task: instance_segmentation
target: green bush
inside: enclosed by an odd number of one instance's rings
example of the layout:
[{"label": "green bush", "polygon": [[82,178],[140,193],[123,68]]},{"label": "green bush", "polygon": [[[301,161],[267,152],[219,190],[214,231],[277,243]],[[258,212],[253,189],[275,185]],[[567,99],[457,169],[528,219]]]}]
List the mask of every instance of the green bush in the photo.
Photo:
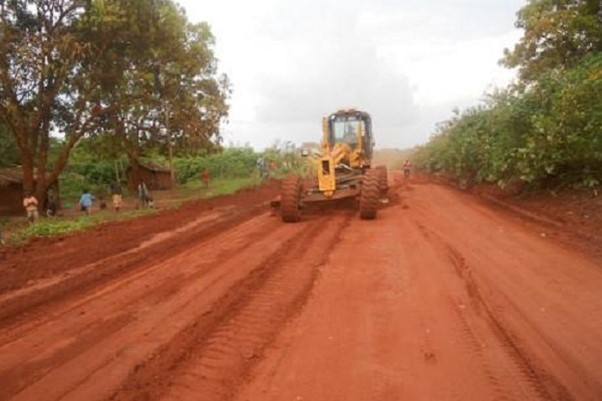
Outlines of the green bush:
[{"label": "green bush", "polygon": [[534,186],[565,185],[599,185],[602,180],[602,54],[598,53],[585,58],[577,67],[566,71],[553,71],[542,74],[535,82],[525,88],[511,88],[492,95],[486,105],[472,108],[458,114],[441,126],[429,143],[419,149],[416,155],[416,165],[430,171],[446,171],[463,180],[496,182],[503,186],[510,181],[520,179]]},{"label": "green bush", "polygon": [[257,155],[251,148],[227,148],[221,152],[204,156],[181,158],[174,159],[174,165],[178,182],[182,184],[194,179],[199,179],[199,175],[202,170],[207,169],[212,177],[217,178],[237,178],[249,176],[255,167]]},{"label": "green bush", "polygon": [[212,178],[234,179],[241,178],[247,178],[256,174],[256,163],[258,158],[261,157],[268,163],[274,161],[277,167],[276,174],[286,174],[292,171],[296,171],[300,170],[305,162],[300,156],[293,152],[284,152],[273,149],[269,149],[262,153],[257,153],[251,148],[243,147],[245,148],[226,148],[222,152],[201,156],[174,159],[174,166],[176,170],[176,176],[179,184],[183,184],[190,181],[199,180],[200,172],[207,168]]}]

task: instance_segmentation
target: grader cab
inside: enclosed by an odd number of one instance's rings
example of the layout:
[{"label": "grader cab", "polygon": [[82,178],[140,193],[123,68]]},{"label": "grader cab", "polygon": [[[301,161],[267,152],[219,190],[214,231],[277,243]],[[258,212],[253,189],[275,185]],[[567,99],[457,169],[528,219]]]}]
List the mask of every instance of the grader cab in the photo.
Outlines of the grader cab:
[{"label": "grader cab", "polygon": [[290,176],[283,181],[280,202],[283,222],[295,222],[300,220],[302,210],[306,204],[313,202],[325,202],[353,197],[359,201],[360,218],[365,219],[375,219],[377,212],[378,204],[387,191],[387,171],[385,166],[373,168],[372,163],[374,141],[371,118],[368,113],[353,109],[338,110],[322,120],[323,135],[320,152],[310,155],[313,166],[312,185],[305,189],[303,179],[298,176]]}]

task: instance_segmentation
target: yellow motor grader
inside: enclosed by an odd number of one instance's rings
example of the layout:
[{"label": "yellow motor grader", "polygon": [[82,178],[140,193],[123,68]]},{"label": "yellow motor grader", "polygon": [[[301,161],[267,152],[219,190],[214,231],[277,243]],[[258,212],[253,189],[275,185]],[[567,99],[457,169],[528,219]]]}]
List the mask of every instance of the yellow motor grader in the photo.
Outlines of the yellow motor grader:
[{"label": "yellow motor grader", "polygon": [[299,176],[290,176],[283,181],[280,198],[281,215],[284,222],[296,222],[300,220],[302,210],[306,204],[313,202],[323,202],[348,198],[359,199],[359,210],[361,219],[375,219],[377,212],[378,204],[387,191],[387,169],[383,166],[373,168],[372,161],[374,142],[371,118],[368,113],[353,109],[343,109],[322,119],[323,134],[320,151],[310,155],[314,169],[313,186],[304,189],[304,180]]}]

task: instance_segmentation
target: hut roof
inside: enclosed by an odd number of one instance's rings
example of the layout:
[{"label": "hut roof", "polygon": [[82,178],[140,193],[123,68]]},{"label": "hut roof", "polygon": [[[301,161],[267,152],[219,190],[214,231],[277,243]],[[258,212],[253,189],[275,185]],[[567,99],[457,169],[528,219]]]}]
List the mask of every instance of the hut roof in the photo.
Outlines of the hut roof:
[{"label": "hut roof", "polygon": [[[0,169],[0,186],[6,186],[12,183],[15,184],[19,184],[23,182],[23,170],[22,166],[14,166]],[[37,179],[37,169],[34,169],[34,179]],[[46,174],[46,177],[49,178],[50,174]]]},{"label": "hut roof", "polygon": [[139,164],[142,167],[152,171],[159,172],[168,172],[172,171],[169,168],[162,165],[158,163],[150,161],[140,161]]},{"label": "hut roof", "polygon": [[22,167],[18,166],[14,166],[16,167],[11,167],[0,169],[0,185],[6,185],[10,183],[21,183],[23,180],[23,174]]}]

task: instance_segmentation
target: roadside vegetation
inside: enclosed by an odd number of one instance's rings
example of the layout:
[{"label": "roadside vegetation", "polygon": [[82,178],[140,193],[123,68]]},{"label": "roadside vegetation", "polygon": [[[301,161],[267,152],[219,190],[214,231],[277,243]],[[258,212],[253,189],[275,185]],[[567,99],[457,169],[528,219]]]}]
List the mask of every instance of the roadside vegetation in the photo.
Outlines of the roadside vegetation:
[{"label": "roadside vegetation", "polygon": [[115,0],[42,0],[38,1],[16,0],[0,3],[0,148],[10,156],[5,159],[22,166],[24,191],[31,191],[41,200],[51,184],[70,166],[75,169],[79,161],[72,157],[78,148],[88,146],[94,151],[97,166],[86,172],[87,177],[103,169],[102,163],[126,159],[136,176],[140,160],[151,155],[193,155],[220,151],[221,124],[227,116],[230,84],[227,76],[219,72],[213,50],[215,39],[208,24],[189,22],[183,9],[172,0],[135,0],[126,2]]},{"label": "roadside vegetation", "polygon": [[[128,184],[139,182],[141,163],[150,162],[167,167],[173,165],[177,182],[164,202],[161,198],[157,207],[173,207],[186,200],[232,193],[241,188],[259,184],[268,177],[277,177],[302,166],[291,143],[278,143],[261,154],[246,146],[223,146],[222,127],[228,116],[231,87],[228,77],[220,72],[213,51],[215,40],[208,23],[190,23],[183,9],[174,0],[93,0],[89,1],[69,0],[17,0],[0,3],[0,167],[23,166],[23,192],[33,192],[40,204],[40,212],[49,187],[58,179],[61,208],[58,219],[41,218],[35,225],[28,226],[22,217],[0,219],[5,239],[22,241],[33,236],[61,234],[85,229],[105,221],[134,217],[154,211],[135,209],[136,192],[128,190]],[[110,212],[109,182],[113,180],[120,182],[129,205],[118,217]],[[76,206],[83,189],[89,190],[97,199],[91,216],[81,216]],[[201,183],[200,173],[206,169],[212,179],[208,187]],[[107,210],[98,210],[101,197],[107,203]],[[257,159],[265,161],[260,167]]]},{"label": "roadside vegetation", "polygon": [[455,111],[453,117],[440,125],[428,144],[418,148],[413,157],[418,167],[431,172],[442,172],[467,183],[496,183],[502,187],[518,182],[532,188],[597,187],[602,183],[602,4],[598,1],[573,0],[557,2],[542,0],[532,0],[518,12],[516,26],[524,30],[524,35],[514,49],[506,49],[501,64],[510,68],[518,68],[518,78],[512,85],[486,95],[484,103],[462,111]]},{"label": "roadside vegetation", "polygon": [[[263,184],[266,179],[280,178],[292,172],[302,172],[306,163],[290,143],[284,145],[276,144],[260,154],[249,147],[235,147],[225,148],[216,153],[192,157],[177,157],[174,161],[177,183],[172,190],[155,192],[156,197],[155,208],[136,208],[137,192],[127,190],[123,169],[127,164],[127,160],[118,160],[112,163],[107,161],[99,162],[87,151],[88,147],[84,146],[73,153],[73,163],[69,164],[60,178],[62,208],[59,216],[50,218],[42,216],[35,224],[29,225],[23,216],[3,219],[0,223],[4,229],[4,238],[7,243],[20,243],[34,237],[58,235],[87,230],[99,224],[133,218],[155,213],[159,210],[180,206],[184,202],[200,199],[232,194],[241,189],[253,187]],[[124,199],[127,206],[118,214],[113,211],[108,194],[108,183],[119,177],[123,183]],[[96,198],[92,212],[89,216],[79,213],[76,205],[83,189],[88,189]],[[210,181],[208,187],[200,180],[200,172],[206,168],[210,173]],[[161,163],[166,163],[165,159],[158,154],[146,160]],[[107,204],[104,210],[99,209],[99,194],[103,194]],[[257,163],[258,158],[264,160],[266,170],[264,175]],[[274,169],[269,169],[270,163]]]}]

